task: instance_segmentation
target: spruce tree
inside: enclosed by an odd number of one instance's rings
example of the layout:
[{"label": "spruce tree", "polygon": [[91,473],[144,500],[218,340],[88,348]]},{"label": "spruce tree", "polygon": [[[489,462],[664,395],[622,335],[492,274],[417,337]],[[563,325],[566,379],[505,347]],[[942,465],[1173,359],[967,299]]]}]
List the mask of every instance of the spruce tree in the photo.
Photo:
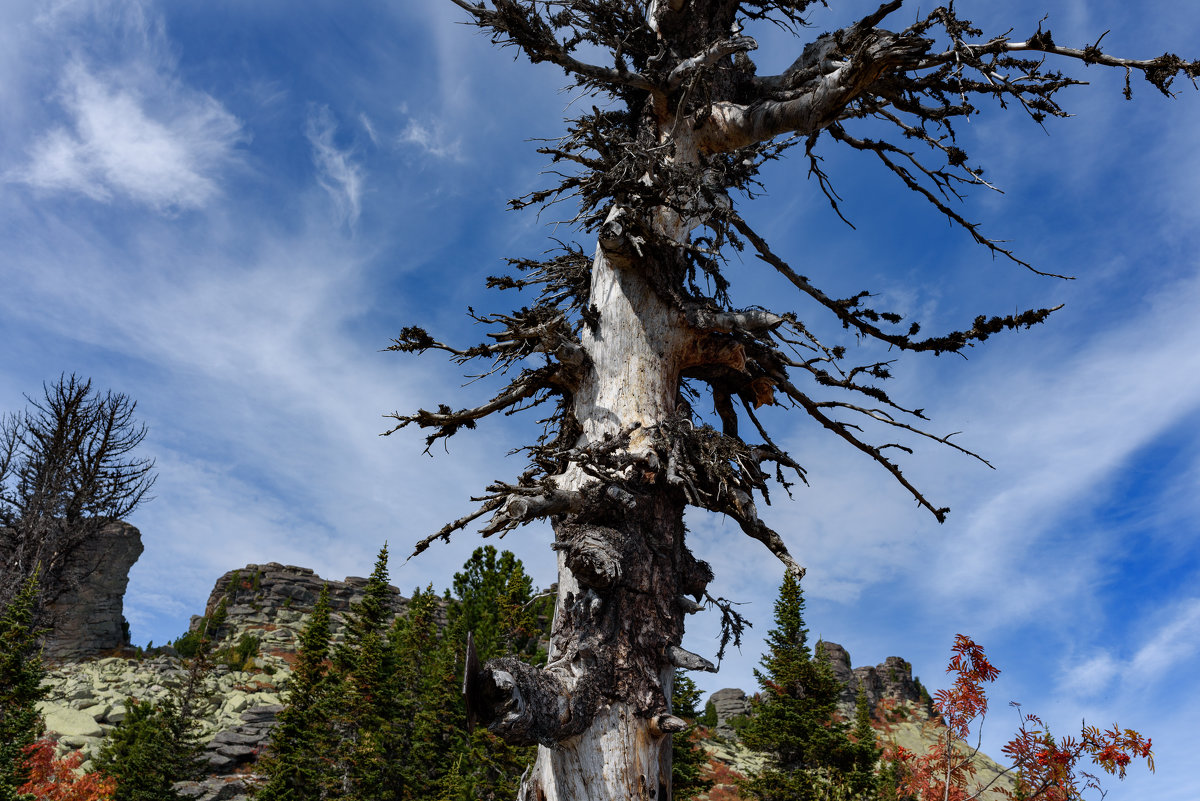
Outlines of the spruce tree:
[{"label": "spruce tree", "polygon": [[[448,606],[449,625],[444,637],[447,648],[453,654],[455,680],[462,676],[466,658],[465,645],[468,632],[473,634],[477,655],[483,659],[495,656],[521,656],[534,662],[543,662],[545,655],[539,645],[546,636],[553,602],[551,598],[537,596],[521,561],[508,551],[498,552],[490,545],[476,550],[453,580],[454,595]],[[534,748],[509,745],[484,728],[478,726],[469,735],[458,773],[471,798],[511,798],[516,795],[520,777],[534,757]],[[456,680],[452,697],[446,696],[447,715],[466,727],[465,712]]]},{"label": "spruce tree", "polygon": [[362,600],[353,604],[347,617],[345,642],[334,651],[336,710],[332,718],[339,737],[331,797],[357,801],[397,801],[404,798],[401,765],[402,749],[393,731],[400,717],[397,707],[400,701],[394,692],[394,666],[389,653],[388,634],[393,616],[388,578],[388,550],[385,544],[379,553],[373,571],[366,584]]},{"label": "spruce tree", "polygon": [[5,606],[0,617],[0,801],[14,801],[18,798],[17,791],[27,780],[26,750],[41,734],[43,724],[36,705],[46,694],[42,686],[45,674],[41,659],[39,633],[34,624],[38,591],[38,571],[22,582],[18,591]]},{"label": "spruce tree", "polygon": [[96,770],[116,780],[117,786],[112,801],[167,801],[184,798],[172,788],[175,783],[194,778],[198,771],[199,748],[194,731],[194,721],[183,716],[174,698],[168,698],[156,703],[127,698],[125,718],[109,733],[96,760]]},{"label": "spruce tree", "polygon": [[295,666],[286,686],[285,707],[280,713],[278,726],[273,730],[266,756],[258,765],[268,781],[254,795],[261,801],[317,801],[326,797],[331,765],[329,755],[335,738],[327,725],[332,708],[331,683],[327,663],[330,635],[330,611],[328,589],[325,585],[302,632]]},{"label": "spruce tree", "polygon": [[479,658],[484,661],[495,656],[514,655],[530,658],[537,656],[540,640],[547,635],[549,615],[552,611],[552,599],[547,596],[539,603],[533,591],[533,579],[525,572],[523,563],[510,551],[498,552],[493,546],[487,545],[476,549],[461,571],[454,574],[452,586],[457,603],[451,605],[448,610],[451,628],[465,637],[465,632],[471,632]]},{"label": "spruce tree", "polygon": [[876,745],[876,733],[871,721],[871,715],[865,688],[860,684],[856,697],[855,722],[850,734],[854,744],[852,751],[853,766],[847,777],[847,784],[852,798],[861,799],[875,799],[879,794],[881,784],[876,770],[883,750]]},{"label": "spruce tree", "polygon": [[809,801],[871,797],[852,795],[847,781],[855,766],[855,749],[842,722],[836,721],[836,709],[841,687],[819,645],[815,658],[807,643],[808,632],[804,620],[804,599],[798,576],[792,571],[787,571],[774,608],[775,627],[767,636],[768,651],[761,660],[762,669],[754,671],[762,692],[754,705],[753,714],[738,728],[744,742],[750,749],[768,754],[770,761],[762,773],[739,784],[743,795],[764,801]]},{"label": "spruce tree", "polygon": [[227,617],[227,598],[222,598],[213,615],[203,620],[198,628],[178,640],[189,643],[190,655],[183,684],[168,697],[156,702],[125,699],[126,715],[109,733],[96,760],[96,770],[117,781],[113,801],[168,801],[184,797],[171,788],[177,783],[198,778],[201,771],[201,751],[199,723],[212,690],[214,639]]},{"label": "spruce tree", "polygon": [[681,670],[676,669],[672,691],[672,713],[688,721],[692,725],[686,730],[672,735],[672,801],[689,801],[712,787],[713,782],[702,778],[703,767],[709,762],[707,752],[700,746],[696,722],[697,715],[696,706],[701,694],[694,681]]},{"label": "spruce tree", "polygon": [[395,666],[393,692],[404,709],[398,732],[405,743],[405,763],[403,771],[406,798],[419,799],[435,798],[443,788],[443,780],[453,772],[455,762],[468,748],[460,685],[461,668],[440,624],[441,602],[431,584],[424,591],[416,590],[409,602],[406,615],[397,622],[391,637],[391,657]]}]

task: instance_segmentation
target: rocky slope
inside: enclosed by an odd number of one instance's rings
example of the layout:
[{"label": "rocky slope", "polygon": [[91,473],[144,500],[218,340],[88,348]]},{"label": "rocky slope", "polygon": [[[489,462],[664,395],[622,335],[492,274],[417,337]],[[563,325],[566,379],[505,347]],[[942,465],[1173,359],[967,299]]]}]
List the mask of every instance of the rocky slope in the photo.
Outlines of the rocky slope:
[{"label": "rocky slope", "polygon": [[[270,563],[248,565],[219,577],[207,602],[204,615],[192,617],[191,630],[196,632],[223,607],[225,622],[215,634],[221,649],[202,711],[201,730],[209,776],[202,782],[188,782],[178,788],[196,801],[234,801],[247,798],[247,783],[253,780],[253,767],[282,708],[283,690],[302,630],[324,584],[330,589],[332,641],[343,641],[346,611],[362,596],[367,579],[351,576],[342,581],[326,581],[307,568]],[[49,680],[49,695],[42,708],[48,730],[63,751],[80,748],[89,759],[95,756],[106,732],[123,719],[128,699],[160,701],[179,689],[187,678],[186,664],[171,645],[142,656],[127,648],[114,655],[95,657],[100,638],[71,634],[76,629],[69,627],[55,632],[59,639]],[[852,717],[857,689],[863,686],[874,715],[881,744],[891,742],[919,752],[943,731],[932,717],[928,695],[912,675],[911,664],[895,656],[878,665],[853,668],[844,647],[826,642],[823,650],[845,686],[840,705],[842,714]],[[723,778],[757,771],[765,760],[740,744],[729,720],[752,711],[745,691],[731,688],[712,694],[718,722],[703,744],[710,751],[711,765]],[[99,574],[99,589],[80,588],[81,596],[109,598],[125,581],[115,579],[116,569]],[[978,761],[981,778],[989,778],[1000,768],[982,756]],[[402,615],[408,601],[392,586],[392,609]],[[715,787],[712,798],[737,799],[733,785]],[[253,653],[243,664],[234,654],[237,643],[250,644]],[[120,605],[107,603],[106,621],[120,620]],[[113,542],[124,549],[133,538],[127,530]]]},{"label": "rocky slope", "polygon": [[[192,617],[193,632],[223,604],[227,620],[215,634],[219,646],[230,650],[246,637],[257,641],[257,651],[240,670],[220,662],[215,666],[207,699],[201,707],[201,733],[209,776],[204,782],[191,782],[182,788],[187,796],[203,801],[245,798],[247,776],[267,740],[281,705],[280,693],[288,676],[301,632],[324,584],[330,591],[332,641],[343,640],[345,612],[362,597],[366,578],[349,577],[343,581],[326,581],[307,568],[270,563],[262,565],[252,564],[219,577],[206,606],[205,615]],[[139,659],[133,652],[99,658],[58,660],[48,675],[49,694],[41,706],[47,729],[63,751],[79,748],[89,759],[95,756],[106,732],[124,718],[127,699],[159,701],[181,688],[188,674],[174,647],[167,646]],[[394,614],[402,614],[407,601],[391,586]]]}]

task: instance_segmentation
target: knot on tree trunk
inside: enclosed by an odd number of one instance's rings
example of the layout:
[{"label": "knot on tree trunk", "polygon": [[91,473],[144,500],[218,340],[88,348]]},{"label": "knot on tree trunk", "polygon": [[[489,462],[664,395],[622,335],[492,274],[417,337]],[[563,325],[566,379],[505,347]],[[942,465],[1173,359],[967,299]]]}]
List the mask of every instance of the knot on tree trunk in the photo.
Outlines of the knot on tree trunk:
[{"label": "knot on tree trunk", "polygon": [[555,671],[540,669],[510,657],[495,658],[480,667],[469,637],[467,664],[464,677],[463,692],[467,708],[469,729],[479,722],[509,744],[523,746],[540,744],[549,747],[586,730],[592,721],[597,704],[596,682],[590,679],[567,681]]}]

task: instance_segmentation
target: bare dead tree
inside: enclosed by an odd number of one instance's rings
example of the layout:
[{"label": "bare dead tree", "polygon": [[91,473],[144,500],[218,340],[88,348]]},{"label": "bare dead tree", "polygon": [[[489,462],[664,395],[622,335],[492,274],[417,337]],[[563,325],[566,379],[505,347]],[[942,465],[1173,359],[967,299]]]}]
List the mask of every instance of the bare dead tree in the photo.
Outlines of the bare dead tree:
[{"label": "bare dead tree", "polygon": [[[1031,36],[985,35],[949,3],[890,29],[903,0],[889,0],[864,18],[813,38],[781,74],[760,76],[751,57],[758,43],[743,31],[748,21],[767,20],[799,34],[819,0],[482,0],[452,0],[493,42],[562,69],[575,90],[596,97],[596,106],[568,121],[564,135],[541,148],[559,171],[557,183],[511,203],[518,208],[571,201],[575,226],[598,241],[593,256],[569,245],[547,259],[512,259],[513,274],[488,278],[491,288],[533,291],[534,301],[512,313],[474,316],[492,330],[485,342],[465,348],[443,343],[416,326],[404,329],[391,347],[404,352],[446,351],[457,364],[483,362],[482,374],[508,374],[511,381],[490,400],[475,407],[394,414],[395,430],[413,424],[430,430],[427,446],[488,416],[553,403],[543,437],[527,448],[531,466],[514,481],[496,481],[475,498],[479,508],[417,544],[417,552],[482,518],[485,537],[546,517],[553,523],[560,576],[549,663],[540,670],[508,658],[469,664],[465,684],[469,715],[513,743],[541,745],[520,799],[669,799],[669,735],[684,725],[668,708],[673,668],[712,669],[708,660],[680,649],[685,616],[702,608],[712,571],[686,548],[682,512],[691,505],[729,516],[792,570],[804,573],[782,538],[759,515],[771,481],[805,480],[805,469],[775,443],[754,411],[765,404],[795,407],[884,469],[940,522],[947,513],[907,479],[897,458],[914,436],[967,452],[882,388],[893,364],[851,358],[857,342],[884,342],[897,352],[956,353],[999,332],[1042,323],[1055,309],[977,317],[958,330],[924,336],[920,323],[875,305],[870,292],[834,297],[795,270],[739,213],[737,200],[753,194],[761,165],[797,145],[835,212],[838,199],[814,149],[821,139],[871,156],[992,255],[1040,272],[963,216],[954,203],[970,188],[991,188],[955,136],[955,125],[986,104],[1023,113],[1039,124],[1066,115],[1059,93],[1082,82],[1053,66],[1073,63],[1124,70],[1128,97],[1135,71],[1166,95],[1179,75],[1195,81],[1200,65],[1169,54],[1146,60],[1113,57],[1094,45],[1064,47],[1040,24]],[[797,298],[841,325],[848,342],[823,342],[791,311],[731,307],[725,258],[746,250],[798,291]],[[691,408],[707,393],[721,427],[706,426]],[[723,618],[738,625],[736,610],[721,602]]]},{"label": "bare dead tree", "polygon": [[155,479],[152,460],[131,455],[146,437],[146,427],[135,420],[136,403],[121,393],[93,391],[91,380],[69,375],[44,385],[41,399],[27,397],[28,409],[0,418],[0,603],[40,567],[42,603],[51,603],[63,586],[63,568],[79,545],[113,522],[126,518],[146,499]]}]

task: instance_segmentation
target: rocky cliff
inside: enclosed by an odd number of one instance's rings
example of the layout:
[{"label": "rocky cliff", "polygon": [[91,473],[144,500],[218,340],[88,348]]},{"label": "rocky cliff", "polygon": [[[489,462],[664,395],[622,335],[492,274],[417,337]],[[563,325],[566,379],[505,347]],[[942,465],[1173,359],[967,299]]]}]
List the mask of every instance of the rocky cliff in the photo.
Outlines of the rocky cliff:
[{"label": "rocky cliff", "polygon": [[47,606],[52,627],[45,642],[45,655],[50,661],[76,660],[91,657],[120,648],[128,643],[128,628],[123,615],[123,598],[127,587],[129,570],[144,551],[139,530],[128,523],[118,522],[101,529],[95,537],[86,540],[70,554],[54,587],[48,588],[47,595],[55,600]]},{"label": "rocky cliff", "polygon": [[[194,631],[224,603],[226,607],[226,622],[216,634],[220,639],[238,641],[244,634],[258,638],[260,653],[269,656],[285,656],[295,652],[303,620],[316,603],[323,586],[327,586],[331,611],[331,629],[333,643],[341,642],[344,628],[344,616],[351,606],[362,599],[367,579],[362,577],[348,577],[341,581],[323,579],[308,568],[273,563],[251,564],[218,577],[206,604],[204,615],[191,617],[190,629]],[[393,585],[388,587],[395,616],[402,615],[408,602]]]},{"label": "rocky cliff", "polygon": [[[193,616],[191,626],[194,631],[223,604],[227,619],[216,635],[219,647],[230,647],[248,637],[257,642],[257,650],[239,670],[223,663],[215,666],[208,698],[201,709],[200,727],[209,777],[202,782],[188,782],[179,788],[187,797],[203,801],[228,801],[246,798],[249,775],[281,708],[281,695],[302,630],[323,586],[328,586],[331,606],[331,638],[335,643],[344,640],[345,612],[362,597],[367,578],[349,577],[342,581],[325,580],[306,568],[270,563],[248,565],[218,578],[202,616]],[[174,648],[167,645],[139,658],[135,655],[63,659],[49,674],[50,695],[41,706],[47,729],[63,750],[80,748],[89,759],[95,756],[107,731],[125,718],[127,698],[158,701],[178,690],[186,679],[185,665]],[[408,604],[396,587],[389,587],[394,613],[400,615]]]}]

